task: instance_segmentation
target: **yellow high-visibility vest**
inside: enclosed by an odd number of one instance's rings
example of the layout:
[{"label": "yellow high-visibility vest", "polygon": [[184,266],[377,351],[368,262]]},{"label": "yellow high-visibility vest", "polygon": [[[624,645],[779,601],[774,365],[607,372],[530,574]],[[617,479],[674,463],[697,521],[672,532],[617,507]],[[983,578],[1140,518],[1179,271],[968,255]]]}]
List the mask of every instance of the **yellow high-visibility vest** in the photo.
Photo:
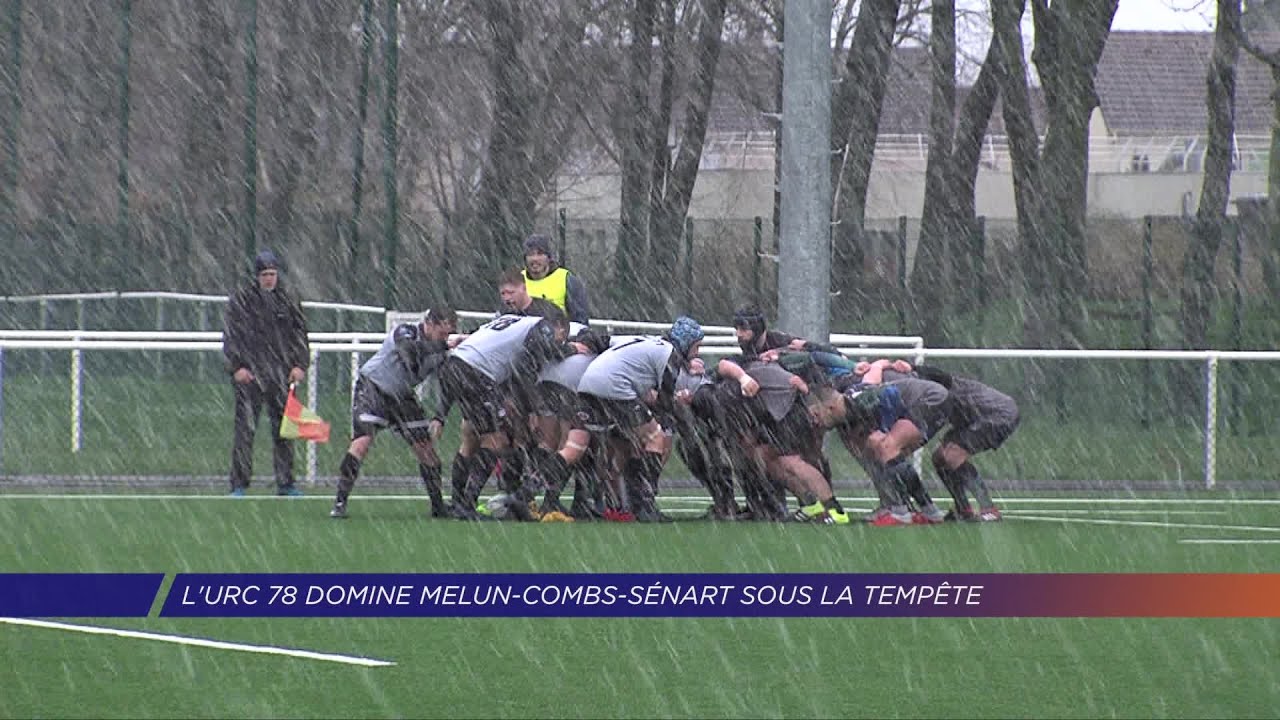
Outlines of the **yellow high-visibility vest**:
[{"label": "yellow high-visibility vest", "polygon": [[529,278],[527,270],[522,271],[528,293],[531,297],[540,298],[552,303],[562,310],[566,310],[567,292],[567,284],[569,273],[565,268],[557,268],[539,281]]}]

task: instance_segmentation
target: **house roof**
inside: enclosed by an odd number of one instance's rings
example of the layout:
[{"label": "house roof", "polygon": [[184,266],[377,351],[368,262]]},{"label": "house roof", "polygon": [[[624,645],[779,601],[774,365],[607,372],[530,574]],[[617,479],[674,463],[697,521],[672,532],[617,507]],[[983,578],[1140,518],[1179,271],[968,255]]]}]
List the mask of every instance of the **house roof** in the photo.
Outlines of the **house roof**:
[{"label": "house roof", "polygon": [[[1104,48],[1095,81],[1103,117],[1110,132],[1118,136],[1166,135],[1194,135],[1206,132],[1206,77],[1213,46],[1213,34],[1205,32],[1185,32],[1117,31],[1111,33]],[[1272,82],[1269,67],[1242,50],[1237,68],[1236,93],[1236,132],[1240,134],[1265,134],[1270,131]]]},{"label": "house roof", "polygon": [[[719,133],[769,132],[777,128],[776,119],[769,117],[775,110],[776,59],[759,47],[727,46],[722,54],[712,103],[709,131]],[[903,46],[893,49],[878,133],[892,135],[925,135],[929,134],[930,64],[928,49],[922,46]],[[1043,129],[1044,107],[1043,97],[1038,87],[1030,87],[1033,121],[1037,128]],[[987,131],[994,135],[1005,135],[1001,105],[997,101]],[[958,116],[970,87],[962,85],[957,87],[956,110]]]}]

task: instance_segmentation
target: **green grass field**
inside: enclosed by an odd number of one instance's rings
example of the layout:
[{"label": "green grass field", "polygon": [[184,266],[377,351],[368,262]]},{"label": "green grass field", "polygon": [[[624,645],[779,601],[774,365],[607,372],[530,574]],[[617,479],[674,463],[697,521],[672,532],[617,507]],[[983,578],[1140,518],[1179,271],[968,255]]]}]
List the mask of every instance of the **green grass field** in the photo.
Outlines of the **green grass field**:
[{"label": "green grass field", "polygon": [[[1081,717],[1273,717],[1280,700],[1280,668],[1274,662],[1280,627],[1274,620],[1145,619],[151,619],[68,622],[389,660],[396,666],[376,668],[0,624],[0,715],[7,717]],[[9,539],[0,549],[0,570],[8,572],[465,572],[1273,572],[1280,539],[1277,501],[1224,494],[1109,500],[1098,497],[1002,497],[1007,522],[890,529],[684,522],[664,526],[469,524],[425,519],[425,501],[411,496],[356,496],[348,522],[327,519],[327,497],[229,499],[218,496],[25,496],[0,493],[0,523]],[[666,507],[687,516],[705,506],[704,498],[665,497]],[[1187,540],[1249,540],[1246,544],[1200,544]],[[867,497],[847,503],[866,510]]]}]

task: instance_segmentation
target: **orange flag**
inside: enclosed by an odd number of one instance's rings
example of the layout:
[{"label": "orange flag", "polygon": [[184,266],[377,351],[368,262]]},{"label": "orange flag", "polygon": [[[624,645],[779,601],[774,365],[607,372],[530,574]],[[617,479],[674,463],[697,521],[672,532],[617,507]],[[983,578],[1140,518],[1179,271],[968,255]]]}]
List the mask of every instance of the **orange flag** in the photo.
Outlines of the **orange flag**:
[{"label": "orange flag", "polygon": [[326,422],[315,413],[306,408],[298,401],[292,384],[289,389],[279,432],[280,437],[288,439],[299,439],[308,440],[320,443],[327,443],[330,435],[330,424]]}]

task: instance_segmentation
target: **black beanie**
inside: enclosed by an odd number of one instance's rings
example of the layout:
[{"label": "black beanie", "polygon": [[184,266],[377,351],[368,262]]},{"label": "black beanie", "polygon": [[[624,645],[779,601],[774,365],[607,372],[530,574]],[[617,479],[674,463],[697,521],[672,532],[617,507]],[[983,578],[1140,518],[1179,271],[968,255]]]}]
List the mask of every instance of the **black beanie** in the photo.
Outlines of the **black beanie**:
[{"label": "black beanie", "polygon": [[525,239],[523,244],[524,254],[539,253],[547,255],[550,259],[554,257],[551,238],[545,235],[538,234],[534,234],[529,236]]},{"label": "black beanie", "polygon": [[262,273],[264,270],[271,269],[281,270],[279,258],[269,249],[264,249],[257,254],[254,261],[254,266],[255,274]]}]

